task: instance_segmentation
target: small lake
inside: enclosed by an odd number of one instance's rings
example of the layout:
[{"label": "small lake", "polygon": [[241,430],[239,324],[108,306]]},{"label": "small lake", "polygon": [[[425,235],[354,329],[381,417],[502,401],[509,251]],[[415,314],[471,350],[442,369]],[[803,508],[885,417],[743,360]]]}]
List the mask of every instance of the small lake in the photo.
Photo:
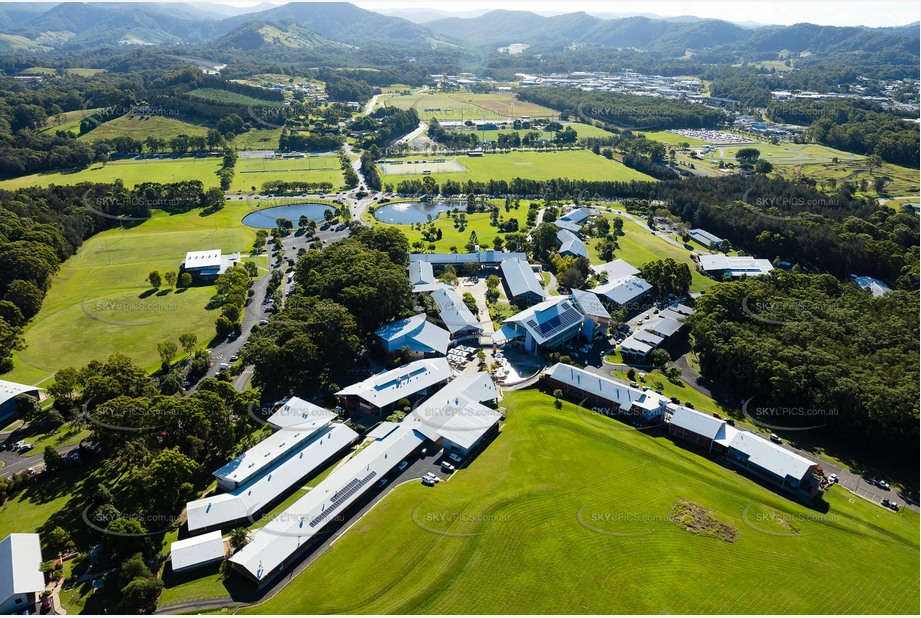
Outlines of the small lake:
[{"label": "small lake", "polygon": [[335,210],[331,205],[318,203],[302,203],[270,207],[247,214],[241,221],[246,225],[257,228],[270,229],[276,227],[276,219],[281,218],[290,219],[296,228],[299,220],[303,214],[313,221],[324,222],[324,211],[329,210]]},{"label": "small lake", "polygon": [[460,201],[435,201],[433,202],[400,202],[382,205],[374,211],[374,217],[381,222],[395,224],[406,224],[425,223],[438,217],[441,213],[456,210],[466,212],[466,202]]}]

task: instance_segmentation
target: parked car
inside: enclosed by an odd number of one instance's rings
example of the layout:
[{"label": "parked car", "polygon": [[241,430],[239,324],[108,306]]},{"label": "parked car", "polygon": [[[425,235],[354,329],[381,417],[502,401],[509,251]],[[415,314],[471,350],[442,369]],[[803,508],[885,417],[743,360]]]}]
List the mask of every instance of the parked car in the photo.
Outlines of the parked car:
[{"label": "parked car", "polygon": [[268,320],[266,319],[262,319],[258,322],[260,326],[264,326],[268,325]]},{"label": "parked car", "polygon": [[890,502],[888,498],[883,498],[881,501],[881,505],[887,507],[889,507],[890,506]]},{"label": "parked car", "polygon": [[634,381],[632,381],[629,383],[632,388],[638,388],[638,384]]},{"label": "parked car", "polygon": [[890,490],[890,486],[887,482],[880,480],[876,483],[880,488],[887,491]]},{"label": "parked car", "polygon": [[727,424],[731,426],[735,426],[736,425],[735,420],[731,418],[727,418],[726,420]]},{"label": "parked car", "polygon": [[671,402],[676,404],[680,404],[680,401],[678,397],[672,396],[670,399]]},{"label": "parked car", "polygon": [[239,355],[235,354],[229,358],[230,363],[231,362],[235,362],[239,360]]},{"label": "parked car", "polygon": [[388,478],[382,478],[376,483],[375,487],[379,488],[383,488],[388,482]]},{"label": "parked car", "polygon": [[406,461],[402,461],[398,466],[398,470],[401,471],[405,470],[408,466],[408,462]]},{"label": "parked car", "polygon": [[829,483],[838,483],[838,476],[835,474],[831,474],[828,478]]},{"label": "parked car", "polygon": [[778,436],[775,434],[771,434],[770,437],[770,441],[771,441],[777,444],[782,444],[782,439]]},{"label": "parked car", "polygon": [[451,453],[449,456],[450,458],[451,459],[459,463],[462,461],[461,457],[455,453]]},{"label": "parked car", "polygon": [[442,470],[443,470],[450,473],[450,472],[454,472],[456,470],[455,466],[454,466],[446,461],[442,462],[441,466]]},{"label": "parked car", "polygon": [[421,480],[422,484],[431,487],[435,485],[436,481],[430,477],[423,477]]}]

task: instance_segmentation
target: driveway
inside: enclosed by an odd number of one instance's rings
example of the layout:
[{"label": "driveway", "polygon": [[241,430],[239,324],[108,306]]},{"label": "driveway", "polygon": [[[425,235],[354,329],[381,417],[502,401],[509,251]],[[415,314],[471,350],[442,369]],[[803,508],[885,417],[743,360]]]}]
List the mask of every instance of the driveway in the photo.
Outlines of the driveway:
[{"label": "driveway", "polygon": [[[0,461],[3,461],[3,466],[0,470],[0,477],[8,477],[20,472],[26,471],[30,466],[37,472],[44,470],[44,455],[43,451],[25,456],[13,452],[7,451],[0,451]],[[71,445],[57,448],[58,453],[65,457],[71,452],[78,449],[80,445]]]}]

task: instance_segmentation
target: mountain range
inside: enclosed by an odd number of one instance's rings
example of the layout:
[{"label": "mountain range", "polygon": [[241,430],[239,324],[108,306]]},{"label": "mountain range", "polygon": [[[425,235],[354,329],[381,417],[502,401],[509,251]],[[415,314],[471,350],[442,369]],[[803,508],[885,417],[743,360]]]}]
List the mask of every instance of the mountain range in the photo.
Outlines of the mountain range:
[{"label": "mountain range", "polygon": [[68,2],[55,5],[29,2],[0,4],[0,49],[90,48],[111,45],[150,45],[211,44],[224,48],[252,49],[261,46],[304,47],[343,44],[356,47],[375,41],[413,48],[459,45],[487,51],[513,43],[526,43],[547,51],[573,45],[650,50],[680,57],[687,50],[711,50],[744,48],[759,52],[802,51],[830,53],[892,49],[917,55],[919,32],[918,23],[891,28],[836,27],[805,24],[753,27],[719,20],[688,17],[662,18],[639,16],[604,18],[581,12],[545,16],[526,11],[494,10],[487,13],[445,17],[436,9],[418,12],[413,21],[404,18],[408,10],[393,10],[398,15],[386,15],[343,2],[294,2],[282,5],[263,4],[247,8],[199,3],[96,3]]}]

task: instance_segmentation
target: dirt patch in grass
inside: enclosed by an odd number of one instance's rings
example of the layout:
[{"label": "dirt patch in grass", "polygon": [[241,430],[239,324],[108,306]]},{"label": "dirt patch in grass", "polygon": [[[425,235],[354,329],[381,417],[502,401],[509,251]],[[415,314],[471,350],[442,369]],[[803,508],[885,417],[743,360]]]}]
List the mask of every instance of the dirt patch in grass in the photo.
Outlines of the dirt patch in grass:
[{"label": "dirt patch in grass", "polygon": [[679,499],[673,506],[669,518],[674,523],[678,526],[693,534],[719,539],[731,543],[735,542],[739,537],[736,529],[716,519],[712,511],[683,499]]}]

